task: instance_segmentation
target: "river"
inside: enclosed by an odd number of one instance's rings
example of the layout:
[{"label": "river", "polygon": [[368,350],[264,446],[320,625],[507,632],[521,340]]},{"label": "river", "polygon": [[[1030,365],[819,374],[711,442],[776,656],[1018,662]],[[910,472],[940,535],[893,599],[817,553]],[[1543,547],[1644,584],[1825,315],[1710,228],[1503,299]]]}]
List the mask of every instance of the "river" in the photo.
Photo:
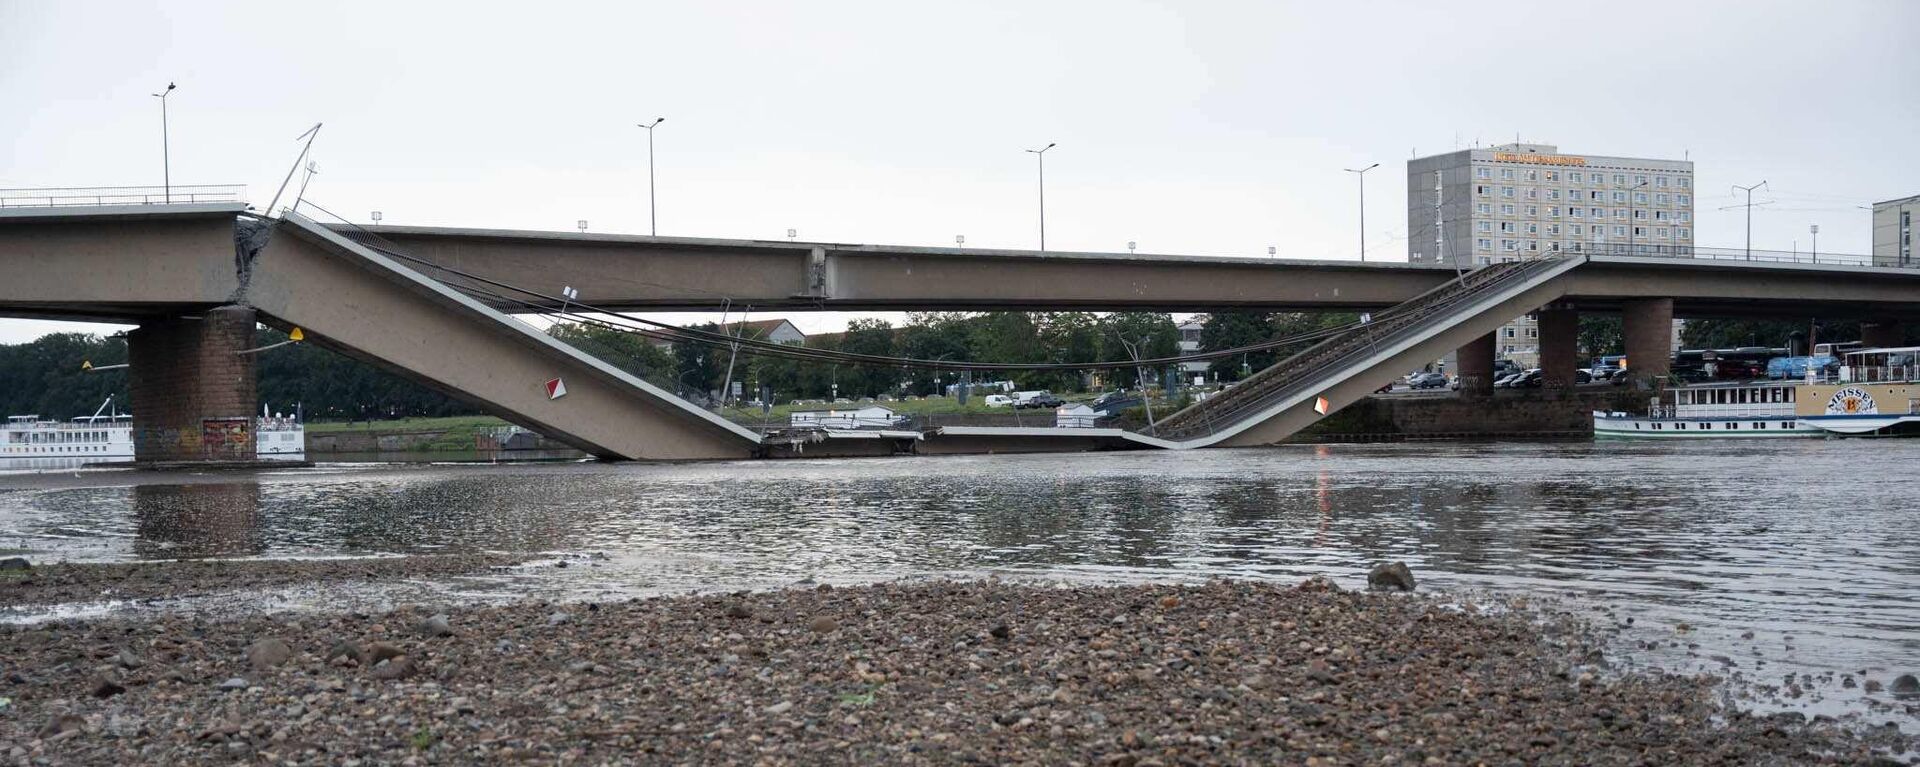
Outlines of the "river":
[{"label": "river", "polygon": [[926,575],[995,573],[1076,581],[1244,578],[1294,581],[1318,573],[1359,588],[1371,563],[1403,559],[1428,590],[1570,601],[1616,628],[1630,663],[1729,674],[1762,691],[1798,673],[1808,694],[1770,703],[1817,713],[1869,712],[1920,720],[1843,685],[1843,674],[1881,680],[1920,667],[1920,440],[1707,440],[1678,443],[1413,444],[1293,447],[1257,450],[735,462],[660,465],[579,463],[500,465],[326,464],[314,469],[235,474],[150,474],[115,470],[0,474],[0,544],[38,560],[110,561],[187,557],[299,557],[463,551],[525,552],[581,564],[462,584],[453,593],[592,598],[647,592],[762,587],[808,578],[848,582]]}]

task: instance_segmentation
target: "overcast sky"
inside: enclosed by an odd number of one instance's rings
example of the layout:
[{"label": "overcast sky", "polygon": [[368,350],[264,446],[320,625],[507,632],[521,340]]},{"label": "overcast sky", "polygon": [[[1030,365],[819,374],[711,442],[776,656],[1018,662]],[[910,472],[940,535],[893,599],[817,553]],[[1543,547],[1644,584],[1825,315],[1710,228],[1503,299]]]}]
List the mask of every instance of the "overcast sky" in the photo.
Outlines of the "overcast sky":
[{"label": "overcast sky", "polygon": [[[1691,159],[1696,163],[1699,244],[1740,246],[1745,229],[1729,185],[1770,182],[1753,217],[1754,247],[1807,249],[1807,225],[1820,223],[1822,252],[1869,251],[1869,202],[1920,192],[1920,3],[1903,0],[1801,2],[1286,2],[644,3],[95,3],[0,0],[0,188],[161,183],[159,90],[169,83],[174,184],[242,184],[263,208],[296,156],[295,136],[324,120],[309,198],[357,221],[380,209],[386,223],[556,229],[646,233],[646,134],[634,123],[667,116],[656,137],[661,235],[802,239],[930,245],[1036,248],[1035,157],[1021,150],[1059,143],[1047,156],[1047,247],[1215,255],[1359,258],[1356,184],[1341,168],[1383,163],[1367,177],[1368,258],[1405,260],[1405,159],[1518,137],[1576,153]],[[0,320],[0,342],[27,339],[57,325]]]}]

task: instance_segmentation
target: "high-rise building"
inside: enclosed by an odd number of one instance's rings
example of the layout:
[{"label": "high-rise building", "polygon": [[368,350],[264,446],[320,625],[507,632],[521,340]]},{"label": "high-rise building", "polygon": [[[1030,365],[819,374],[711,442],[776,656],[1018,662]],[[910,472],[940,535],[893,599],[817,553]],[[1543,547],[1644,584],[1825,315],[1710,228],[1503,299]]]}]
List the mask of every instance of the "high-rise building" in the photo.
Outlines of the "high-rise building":
[{"label": "high-rise building", "polygon": [[1920,195],[1880,202],[1873,204],[1872,223],[1872,242],[1873,264],[1884,266],[1908,266],[1920,264],[1920,259],[1916,259],[1913,234],[1915,214],[1920,214]]},{"label": "high-rise building", "polygon": [[[1661,255],[1687,254],[1694,245],[1693,163],[1685,161],[1563,154],[1553,145],[1517,143],[1418,158],[1408,162],[1408,256],[1410,262],[1452,264],[1463,270],[1498,262],[1578,253]],[[1531,317],[1523,317],[1497,331],[1496,353],[1527,368],[1538,365],[1538,329]]]}]

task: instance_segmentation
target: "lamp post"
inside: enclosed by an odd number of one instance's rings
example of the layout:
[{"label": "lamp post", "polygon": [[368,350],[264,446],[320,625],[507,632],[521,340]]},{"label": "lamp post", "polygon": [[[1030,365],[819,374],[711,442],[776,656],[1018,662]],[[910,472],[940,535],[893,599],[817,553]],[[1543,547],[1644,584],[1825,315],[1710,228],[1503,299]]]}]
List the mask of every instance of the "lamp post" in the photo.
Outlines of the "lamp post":
[{"label": "lamp post", "polygon": [[1131,255],[1136,251],[1137,243],[1136,241],[1128,241],[1127,246]]},{"label": "lamp post", "polygon": [[1648,181],[1642,181],[1629,189],[1628,193],[1629,207],[1629,254],[1634,254],[1636,247],[1635,242],[1637,233],[1636,204],[1634,196],[1640,188],[1647,187]]},{"label": "lamp post", "polygon": [[1277,257],[1277,246],[1268,246],[1267,253],[1271,259]]},{"label": "lamp post", "polygon": [[576,225],[579,231],[584,234],[587,231],[589,222],[583,219],[581,220],[577,220]]},{"label": "lamp post", "polygon": [[962,235],[956,235],[955,238],[956,247],[963,248],[965,243],[965,237],[962,233]]},{"label": "lamp post", "polygon": [[1817,237],[1819,230],[1819,224],[1810,224],[1810,232],[1812,236],[1812,243],[1811,250],[1812,262],[1818,264],[1817,249]]},{"label": "lamp post", "polygon": [[1364,262],[1366,253],[1364,225],[1364,174],[1371,169],[1378,167],[1379,163],[1376,162],[1364,168],[1358,169],[1343,169],[1357,175],[1359,179],[1359,196],[1360,260]]},{"label": "lamp post", "polygon": [[1756,189],[1766,187],[1768,183],[1764,180],[1758,184],[1745,187],[1734,185],[1734,189],[1741,190],[1747,193],[1746,210],[1746,235],[1745,256],[1746,260],[1751,260],[1751,226],[1752,192]]},{"label": "lamp post", "polygon": [[159,98],[162,108],[163,136],[163,200],[170,203],[170,147],[167,112],[167,97],[177,86],[171,81],[162,92],[153,94],[154,97]]},{"label": "lamp post", "polygon": [[371,218],[373,225],[377,227],[383,219],[383,211],[371,211]]},{"label": "lamp post", "polygon": [[1029,149],[1025,151],[1036,155],[1038,162],[1039,217],[1040,251],[1046,251],[1045,235],[1044,169],[1044,154],[1058,144],[1050,143],[1041,149]]},{"label": "lamp post", "polygon": [[654,128],[664,122],[665,117],[658,117],[651,123],[636,124],[647,130],[648,142],[649,182],[650,236],[657,236],[657,206],[655,190],[654,149]]}]

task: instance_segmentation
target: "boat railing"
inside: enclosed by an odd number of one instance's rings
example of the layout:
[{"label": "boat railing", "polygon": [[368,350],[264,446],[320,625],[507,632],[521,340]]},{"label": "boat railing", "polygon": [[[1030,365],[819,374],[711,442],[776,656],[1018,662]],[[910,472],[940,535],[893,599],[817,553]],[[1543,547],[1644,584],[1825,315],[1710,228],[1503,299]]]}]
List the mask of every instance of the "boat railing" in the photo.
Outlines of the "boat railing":
[{"label": "boat railing", "polygon": [[1842,369],[1841,381],[1848,383],[1892,383],[1920,381],[1920,366],[1850,366]]}]

